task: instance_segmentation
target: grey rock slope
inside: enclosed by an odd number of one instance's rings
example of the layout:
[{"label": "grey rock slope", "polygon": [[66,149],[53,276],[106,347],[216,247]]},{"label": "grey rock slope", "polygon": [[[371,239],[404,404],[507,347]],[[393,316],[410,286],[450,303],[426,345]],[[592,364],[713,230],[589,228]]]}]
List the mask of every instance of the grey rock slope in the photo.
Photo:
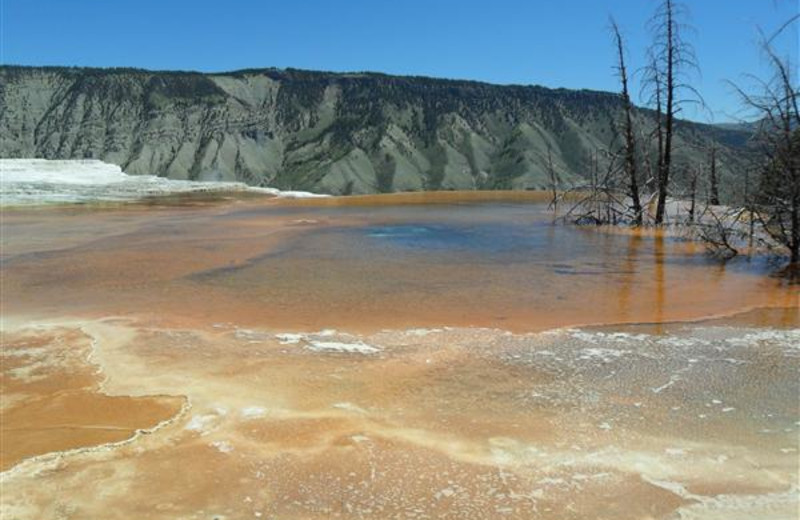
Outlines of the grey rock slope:
[{"label": "grey rock slope", "polygon": [[[95,158],[120,165],[129,174],[154,174],[177,179],[236,180],[251,184],[338,194],[447,189],[531,189],[547,187],[547,157],[549,148],[562,181],[571,185],[588,175],[592,152],[613,142],[620,117],[620,98],[611,93],[546,89],[534,86],[500,86],[474,82],[363,73],[347,74],[270,69],[213,74],[137,70],[2,66],[0,70],[0,157]],[[679,158],[700,162],[711,140],[720,141],[723,175],[733,175],[742,155],[743,132],[681,121],[677,143]],[[641,109],[637,116],[642,129],[652,122],[652,113]]]}]

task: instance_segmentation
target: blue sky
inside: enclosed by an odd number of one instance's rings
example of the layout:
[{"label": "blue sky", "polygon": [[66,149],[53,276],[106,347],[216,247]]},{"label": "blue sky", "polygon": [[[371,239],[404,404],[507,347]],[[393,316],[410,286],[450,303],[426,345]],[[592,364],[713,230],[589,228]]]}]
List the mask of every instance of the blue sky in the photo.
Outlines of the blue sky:
[{"label": "blue sky", "polygon": [[[616,17],[628,40],[631,68],[640,67],[649,38],[645,25],[656,5],[656,0],[311,0],[225,0],[0,0],[0,61],[5,64],[107,66],[214,71],[275,66],[338,71],[371,71],[557,87],[616,90],[612,67],[614,58],[607,24],[610,13]],[[691,0],[687,2],[695,32],[686,36],[694,43],[703,74],[695,82],[714,114],[692,113],[692,119],[722,121],[741,114],[736,96],[724,80],[740,80],[745,72],[763,72],[764,62],[756,47],[757,26],[771,32],[798,11],[798,0]],[[783,51],[797,55],[797,30],[787,33],[780,43]]]}]

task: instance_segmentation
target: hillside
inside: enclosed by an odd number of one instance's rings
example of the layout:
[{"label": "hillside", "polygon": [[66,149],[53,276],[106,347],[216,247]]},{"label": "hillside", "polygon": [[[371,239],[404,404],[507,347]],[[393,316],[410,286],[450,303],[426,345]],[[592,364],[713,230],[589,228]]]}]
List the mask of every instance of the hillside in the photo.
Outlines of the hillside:
[{"label": "hillside", "polygon": [[[503,86],[474,82],[363,73],[347,74],[275,69],[245,70],[228,73],[157,72],[134,69],[104,69],[4,66],[0,68],[0,157],[95,158],[119,165],[129,174],[153,174],[176,179],[242,181],[252,185],[340,194],[449,189],[532,189],[548,187],[546,170],[548,147],[564,184],[577,183],[588,171],[592,152],[614,140],[616,122],[620,119],[620,99],[616,94],[525,86]],[[723,146],[719,155],[723,177],[736,174],[747,133],[683,121],[677,126],[677,161],[703,161],[706,148],[713,138]],[[637,117],[642,128],[652,123],[652,112],[640,110]]]}]

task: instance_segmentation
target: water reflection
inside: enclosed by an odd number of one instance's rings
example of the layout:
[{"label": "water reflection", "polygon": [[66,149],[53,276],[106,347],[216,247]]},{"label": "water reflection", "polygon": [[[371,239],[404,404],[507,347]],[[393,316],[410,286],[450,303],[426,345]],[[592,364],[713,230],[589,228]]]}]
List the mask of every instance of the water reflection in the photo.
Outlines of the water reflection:
[{"label": "water reflection", "polygon": [[620,321],[624,322],[630,320],[630,307],[631,293],[634,289],[635,280],[636,280],[638,256],[643,238],[638,234],[630,234],[623,259],[623,265],[618,302],[619,302],[619,313]]}]

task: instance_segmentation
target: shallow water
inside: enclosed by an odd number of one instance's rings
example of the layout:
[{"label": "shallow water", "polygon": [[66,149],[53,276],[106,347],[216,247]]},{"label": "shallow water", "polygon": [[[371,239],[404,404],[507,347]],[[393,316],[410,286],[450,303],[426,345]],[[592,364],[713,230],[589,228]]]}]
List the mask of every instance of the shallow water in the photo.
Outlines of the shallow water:
[{"label": "shallow water", "polygon": [[[784,305],[794,296],[765,275],[771,268],[761,259],[741,259],[723,266],[707,258],[698,245],[663,236],[625,235],[554,225],[544,204],[493,204],[391,208],[341,208],[320,210],[312,218],[325,220],[326,224],[288,238],[282,245],[242,262],[193,274],[192,281],[256,298],[262,305],[327,314],[327,326],[339,327],[445,325],[491,326],[517,330],[532,330],[573,324],[654,321],[703,317],[757,305]],[[290,327],[293,318],[281,314],[281,323]],[[342,218],[351,221],[346,225],[337,225]],[[696,291],[702,285],[708,292]]]},{"label": "shallow water", "polygon": [[544,205],[532,203],[367,207],[312,207],[243,202],[182,207],[61,210],[7,213],[3,229],[4,304],[14,313],[61,316],[79,310],[101,316],[120,314],[203,324],[213,320],[303,330],[321,326],[363,331],[422,326],[482,326],[527,331],[579,324],[683,320],[728,313],[756,306],[796,306],[797,292],[770,277],[764,261],[742,258],[723,266],[707,258],[699,245],[657,235],[621,234],[553,225]]},{"label": "shallow water", "polygon": [[[2,454],[10,469],[1,474],[0,514],[13,518],[394,518],[638,519],[643,518],[784,519],[797,512],[800,351],[798,291],[767,275],[771,267],[758,259],[716,265],[696,245],[664,236],[553,226],[543,204],[529,203],[452,204],[441,205],[343,206],[226,201],[192,205],[136,206],[8,212],[3,220],[3,416],[33,432],[24,442],[5,433]],[[65,389],[80,390],[66,415],[43,413],[58,408]],[[69,426],[70,435],[51,434]]]}]

